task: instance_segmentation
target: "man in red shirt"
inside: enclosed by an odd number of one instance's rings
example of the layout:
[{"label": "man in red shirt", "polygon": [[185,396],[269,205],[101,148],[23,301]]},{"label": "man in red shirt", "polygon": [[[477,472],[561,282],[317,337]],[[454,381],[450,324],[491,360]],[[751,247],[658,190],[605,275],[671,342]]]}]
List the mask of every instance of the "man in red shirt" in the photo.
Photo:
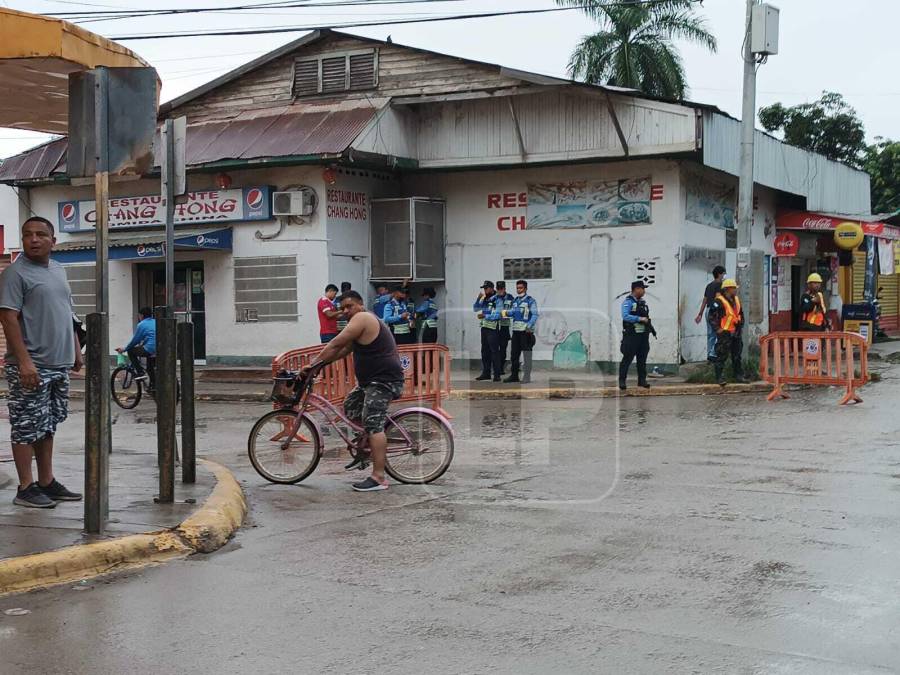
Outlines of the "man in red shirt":
[{"label": "man in red shirt", "polygon": [[337,323],[337,318],[340,314],[339,310],[335,308],[334,301],[339,289],[333,284],[327,284],[325,291],[325,295],[317,302],[317,310],[320,326],[320,338],[322,343],[328,343],[339,333]]}]

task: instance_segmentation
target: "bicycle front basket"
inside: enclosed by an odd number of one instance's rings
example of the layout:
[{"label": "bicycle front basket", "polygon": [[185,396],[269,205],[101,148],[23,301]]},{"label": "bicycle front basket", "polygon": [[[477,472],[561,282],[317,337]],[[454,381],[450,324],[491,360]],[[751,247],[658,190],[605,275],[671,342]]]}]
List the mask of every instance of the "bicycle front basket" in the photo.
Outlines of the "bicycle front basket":
[{"label": "bicycle front basket", "polygon": [[275,402],[284,405],[294,404],[295,394],[296,374],[286,371],[281,371],[273,379],[273,390],[270,398]]}]

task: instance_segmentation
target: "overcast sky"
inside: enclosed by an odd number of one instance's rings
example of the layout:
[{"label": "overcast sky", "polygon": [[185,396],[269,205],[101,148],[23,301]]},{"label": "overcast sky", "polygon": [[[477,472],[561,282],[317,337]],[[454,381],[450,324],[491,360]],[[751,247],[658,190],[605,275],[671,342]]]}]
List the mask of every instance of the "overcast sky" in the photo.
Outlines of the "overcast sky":
[{"label": "overcast sky", "polygon": [[[896,75],[900,52],[897,28],[900,23],[900,0],[775,0],[781,11],[780,53],[758,70],[759,106],[779,101],[789,104],[815,100],[824,89],[841,92],[859,112],[870,140],[876,136],[900,139],[900,78]],[[568,57],[577,41],[592,29],[592,23],[576,10],[538,15],[349,29],[358,34],[381,38],[391,35],[394,42],[551,75],[565,75]],[[414,16],[553,7],[553,0],[451,0],[411,6],[346,7],[316,7],[176,16],[172,18],[146,18],[86,23],[84,27],[108,37],[186,29],[303,25],[333,25],[355,19],[396,19]],[[157,68],[163,81],[162,100],[173,98],[235,67],[304,34],[300,32],[287,34],[122,41]],[[739,118],[741,106],[741,45],[746,0],[706,0],[699,9],[719,42],[719,52],[713,55],[688,45],[682,45],[692,100],[713,104]],[[262,0],[217,0],[92,0],[82,3],[71,0],[0,0],[0,6],[39,13],[116,8],[210,7],[257,3]],[[19,152],[47,137],[0,128],[0,158]]]}]

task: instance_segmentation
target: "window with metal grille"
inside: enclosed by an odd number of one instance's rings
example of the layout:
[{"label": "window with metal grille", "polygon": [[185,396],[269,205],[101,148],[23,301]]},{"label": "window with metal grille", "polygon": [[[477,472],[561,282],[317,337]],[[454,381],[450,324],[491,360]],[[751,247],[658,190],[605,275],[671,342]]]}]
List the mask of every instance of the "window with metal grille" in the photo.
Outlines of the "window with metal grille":
[{"label": "window with metal grille", "polygon": [[253,322],[294,322],[298,321],[297,292],[297,273],[296,256],[274,256],[270,257],[234,258],[234,282],[236,321],[240,323]]},{"label": "window with metal grille", "polygon": [[543,280],[552,279],[552,257],[529,257],[527,258],[503,258],[503,279],[513,281],[518,279],[531,280]]},{"label": "window with metal grille", "polygon": [[648,286],[655,285],[657,281],[658,267],[658,257],[651,259],[635,259],[635,268],[634,281],[642,280]]},{"label": "window with metal grille", "polygon": [[294,65],[293,97],[309,96],[347,91],[371,89],[377,87],[378,61],[378,53],[376,49],[334,53],[316,57],[296,58]]},{"label": "window with metal grille", "polygon": [[96,303],[95,264],[80,264],[78,265],[68,265],[64,266],[72,294],[74,308],[75,312],[83,321],[88,314],[95,312]]}]

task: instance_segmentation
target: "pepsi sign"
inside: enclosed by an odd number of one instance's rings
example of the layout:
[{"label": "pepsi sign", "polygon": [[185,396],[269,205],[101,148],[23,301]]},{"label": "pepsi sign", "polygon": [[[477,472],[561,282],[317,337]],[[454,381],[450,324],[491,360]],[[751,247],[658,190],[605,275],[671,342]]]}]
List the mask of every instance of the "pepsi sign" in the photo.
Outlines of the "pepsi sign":
[{"label": "pepsi sign", "polygon": [[[271,220],[271,188],[267,186],[189,192],[185,202],[175,206],[175,225]],[[164,227],[166,206],[164,197],[157,194],[140,196],[110,198],[109,203],[109,225],[111,229]],[[95,202],[90,200],[76,201],[70,200],[57,203],[60,231],[73,232],[94,230],[96,221],[96,211]]]}]

